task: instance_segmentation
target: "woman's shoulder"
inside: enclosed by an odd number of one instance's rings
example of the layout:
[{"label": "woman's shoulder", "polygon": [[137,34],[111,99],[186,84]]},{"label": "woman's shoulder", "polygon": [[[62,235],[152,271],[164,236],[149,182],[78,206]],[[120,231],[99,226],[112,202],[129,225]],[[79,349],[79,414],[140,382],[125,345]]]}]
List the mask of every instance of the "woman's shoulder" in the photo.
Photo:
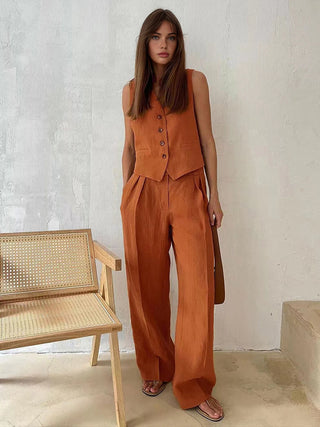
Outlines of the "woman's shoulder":
[{"label": "woman's shoulder", "polygon": [[188,69],[192,71],[192,85],[194,89],[194,91],[196,91],[200,88],[206,85],[207,85],[207,80],[205,75],[202,71],[194,69]]},{"label": "woman's shoulder", "polygon": [[128,91],[134,87],[135,82],[135,78],[133,76],[133,78],[126,82],[123,87],[123,90],[127,90]]},{"label": "woman's shoulder", "polygon": [[126,101],[127,103],[131,102],[133,90],[134,88],[134,78],[125,83],[122,90],[123,97]]},{"label": "woman's shoulder", "polygon": [[192,77],[192,79],[198,80],[201,79],[199,80],[203,79],[206,79],[206,77],[204,73],[202,71],[190,68],[186,69],[191,73]]}]

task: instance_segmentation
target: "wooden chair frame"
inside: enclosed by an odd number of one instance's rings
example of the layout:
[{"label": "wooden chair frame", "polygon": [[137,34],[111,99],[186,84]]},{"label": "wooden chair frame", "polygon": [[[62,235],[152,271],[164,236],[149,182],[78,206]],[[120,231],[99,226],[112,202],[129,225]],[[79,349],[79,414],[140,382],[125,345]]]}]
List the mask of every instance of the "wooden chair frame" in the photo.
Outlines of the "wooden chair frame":
[{"label": "wooden chair frame", "polygon": [[[92,366],[96,366],[102,334],[109,333],[114,396],[117,423],[118,427],[126,427],[118,337],[118,331],[122,331],[122,325],[116,315],[112,271],[121,270],[121,259],[111,251],[96,240],[92,240],[91,229],[47,231],[17,233],[0,233],[0,350],[20,347],[88,336],[93,336],[93,342],[90,362]],[[51,252],[51,244],[56,244],[55,239],[66,237],[66,255],[68,259],[68,238],[72,242],[73,235],[75,239],[83,238],[86,243],[83,247],[85,252],[90,280],[80,286],[76,283],[69,286],[57,286],[48,279],[50,285],[46,288],[46,273],[50,264],[51,271],[54,267],[54,263],[39,261],[37,267],[41,280],[41,286],[37,285],[38,279],[32,284],[32,263],[28,263],[28,268],[24,278],[23,268],[25,264],[18,262],[19,254],[24,255],[25,250],[23,245],[29,244],[26,248],[30,260],[33,255],[32,250],[45,239],[47,253]],[[64,323],[63,316],[59,316],[59,327],[45,329],[46,325],[50,325],[51,317],[50,305],[44,305],[40,312],[45,315],[45,321],[34,308],[34,305],[51,304],[57,314],[62,306],[71,297],[75,301],[86,301],[87,306],[94,314],[101,313],[101,319],[91,324],[82,323],[69,329],[69,323]],[[27,325],[26,329],[21,327],[21,319],[27,323],[32,315],[35,322],[40,325],[40,329],[36,329],[33,333],[28,333],[33,326]],[[95,260],[101,261],[100,286],[98,285]],[[55,263],[59,257],[59,250],[55,247]],[[20,282],[26,278],[28,284],[22,288]],[[10,251],[15,253],[10,259]],[[77,255],[72,259],[77,263]],[[63,263],[58,267],[63,271]],[[36,254],[39,259],[39,246]],[[81,305],[78,313],[81,317]],[[82,252],[82,245],[77,253]],[[12,249],[15,244],[18,249]],[[56,323],[56,318],[51,320]]]}]

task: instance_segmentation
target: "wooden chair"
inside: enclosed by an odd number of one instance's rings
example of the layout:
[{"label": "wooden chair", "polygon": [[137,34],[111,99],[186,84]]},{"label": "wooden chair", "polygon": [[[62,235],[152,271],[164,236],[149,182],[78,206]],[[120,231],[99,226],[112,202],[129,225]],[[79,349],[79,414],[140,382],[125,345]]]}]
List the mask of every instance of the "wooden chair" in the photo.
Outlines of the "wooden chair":
[{"label": "wooden chair", "polygon": [[[118,331],[122,331],[122,324],[116,316],[112,276],[112,270],[121,270],[121,259],[97,241],[92,241],[91,229],[9,233],[0,235],[0,350],[22,347],[94,335],[91,357],[91,366],[97,365],[101,334],[109,333],[114,394],[117,424],[120,427],[126,426],[123,396],[118,338]],[[95,258],[102,263],[100,290],[98,285]]]}]

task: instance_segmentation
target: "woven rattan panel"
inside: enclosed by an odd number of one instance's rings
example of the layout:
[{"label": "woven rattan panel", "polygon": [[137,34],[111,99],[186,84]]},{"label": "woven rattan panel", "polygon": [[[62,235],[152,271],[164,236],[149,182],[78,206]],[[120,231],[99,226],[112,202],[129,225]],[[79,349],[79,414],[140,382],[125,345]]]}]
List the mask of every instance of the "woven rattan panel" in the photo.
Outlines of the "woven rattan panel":
[{"label": "woven rattan panel", "polygon": [[40,336],[74,330],[82,330],[85,328],[90,328],[107,325],[111,325],[115,323],[102,302],[96,293],[83,293],[72,295],[41,297],[24,301],[4,302],[0,304],[1,317],[0,322],[0,343],[7,340]]},{"label": "woven rattan panel", "polygon": [[87,233],[67,233],[16,235],[8,236],[0,236],[0,294],[16,294],[23,292],[55,289],[64,288],[71,288],[75,287],[79,288],[90,285],[94,285],[92,270],[88,237]]}]

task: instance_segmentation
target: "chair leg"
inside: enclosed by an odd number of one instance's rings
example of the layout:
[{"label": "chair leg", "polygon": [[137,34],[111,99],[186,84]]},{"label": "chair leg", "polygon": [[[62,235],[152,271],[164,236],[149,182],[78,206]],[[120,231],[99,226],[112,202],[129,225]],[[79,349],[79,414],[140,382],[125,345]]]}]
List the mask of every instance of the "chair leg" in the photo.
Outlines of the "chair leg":
[{"label": "chair leg", "polygon": [[117,331],[111,332],[109,338],[110,342],[111,360],[112,371],[114,394],[117,422],[117,427],[126,427],[124,404],[122,384],[122,377],[121,372],[120,357],[118,339],[118,335]]},{"label": "chair leg", "polygon": [[101,335],[95,335],[93,338],[92,348],[91,357],[91,361],[90,359],[91,366],[93,366],[97,365],[97,361],[99,352],[100,343],[101,339]]}]

